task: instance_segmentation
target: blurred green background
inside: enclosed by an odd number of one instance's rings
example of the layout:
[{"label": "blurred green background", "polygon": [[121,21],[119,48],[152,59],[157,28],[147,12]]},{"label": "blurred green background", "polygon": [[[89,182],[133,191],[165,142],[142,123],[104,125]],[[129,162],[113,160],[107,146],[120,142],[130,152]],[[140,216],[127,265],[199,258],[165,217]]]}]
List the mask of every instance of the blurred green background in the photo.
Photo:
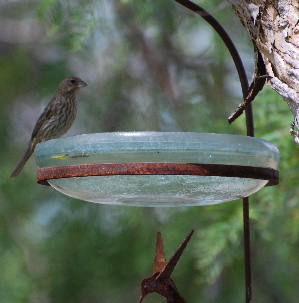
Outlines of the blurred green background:
[{"label": "blurred green background", "polygon": [[[99,205],[69,198],[48,187],[36,184],[36,166],[33,158],[29,160],[20,176],[14,179],[9,176],[26,147],[37,118],[54,93],[61,80],[67,76],[78,76],[88,83],[88,87],[78,93],[78,117],[68,135],[96,132],[123,131],[188,131],[245,134],[245,120],[243,116],[229,126],[226,120],[242,100],[240,84],[232,60],[222,42],[205,21],[171,0],[136,1],[132,0],[73,1],[69,0],[0,1],[0,103],[1,176],[0,196],[0,303],[49,303],[138,302],[140,280],[151,275],[153,262],[156,232],[161,230],[164,240],[166,258],[170,257],[189,231],[195,228],[195,233],[172,276],[179,290],[188,303],[245,302],[242,236],[242,200],[212,206],[181,208],[140,208]],[[287,131],[293,118],[282,98],[266,86],[253,103],[256,132],[256,136],[273,142],[281,151],[280,176],[281,180],[278,186],[265,188],[251,197],[253,301],[257,303],[298,302],[299,250],[299,224],[298,149]],[[241,54],[250,80],[253,70],[253,49],[245,31],[228,3],[221,0],[197,0],[198,4],[210,11],[229,33]],[[143,302],[166,302],[166,298],[150,293]]]}]

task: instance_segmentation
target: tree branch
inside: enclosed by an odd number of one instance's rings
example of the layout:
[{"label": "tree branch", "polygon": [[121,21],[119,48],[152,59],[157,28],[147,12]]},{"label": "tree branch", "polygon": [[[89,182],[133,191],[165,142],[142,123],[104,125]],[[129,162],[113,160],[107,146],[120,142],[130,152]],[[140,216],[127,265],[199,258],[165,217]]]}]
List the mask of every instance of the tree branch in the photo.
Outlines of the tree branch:
[{"label": "tree branch", "polygon": [[[299,20],[298,0],[278,0],[274,1],[260,0],[228,0],[232,5],[234,9],[247,31],[256,49],[261,55],[264,62],[266,72],[264,76],[269,76],[269,79],[266,83],[270,85],[285,100],[294,116],[294,126],[299,127],[299,98],[298,94],[299,90]],[[298,139],[295,140],[293,131],[291,134],[295,142],[298,144]]]}]

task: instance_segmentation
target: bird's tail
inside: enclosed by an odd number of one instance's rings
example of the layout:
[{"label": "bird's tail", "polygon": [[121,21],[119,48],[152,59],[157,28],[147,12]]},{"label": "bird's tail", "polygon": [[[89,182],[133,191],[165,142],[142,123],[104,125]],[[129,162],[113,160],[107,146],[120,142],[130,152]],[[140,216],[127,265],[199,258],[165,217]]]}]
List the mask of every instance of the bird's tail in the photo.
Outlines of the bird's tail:
[{"label": "bird's tail", "polygon": [[26,163],[32,154],[36,145],[36,143],[34,142],[30,142],[27,148],[27,149],[18,163],[15,168],[11,175],[11,177],[17,177],[20,173]]}]

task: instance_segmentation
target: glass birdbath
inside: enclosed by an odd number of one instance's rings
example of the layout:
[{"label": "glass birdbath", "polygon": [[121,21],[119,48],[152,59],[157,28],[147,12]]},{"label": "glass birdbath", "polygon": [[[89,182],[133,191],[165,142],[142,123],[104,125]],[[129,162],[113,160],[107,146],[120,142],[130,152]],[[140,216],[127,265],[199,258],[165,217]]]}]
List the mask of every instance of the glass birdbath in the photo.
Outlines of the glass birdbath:
[{"label": "glass birdbath", "polygon": [[264,140],[245,136],[209,133],[179,132],[116,132],[89,134],[67,137],[51,140],[38,144],[35,151],[36,160],[39,167],[37,181],[42,184],[49,184],[60,192],[72,197],[92,202],[109,204],[152,207],[161,206],[189,206],[213,204],[234,200],[249,196],[266,185],[278,183],[278,173],[276,169],[279,161],[279,150],[271,143]]}]

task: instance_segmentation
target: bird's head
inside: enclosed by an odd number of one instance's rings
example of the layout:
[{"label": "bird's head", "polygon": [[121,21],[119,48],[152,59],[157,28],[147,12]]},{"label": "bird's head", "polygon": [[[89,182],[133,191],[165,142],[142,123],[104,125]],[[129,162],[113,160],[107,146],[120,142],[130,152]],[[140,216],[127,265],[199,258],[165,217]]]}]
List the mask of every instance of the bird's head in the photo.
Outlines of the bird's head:
[{"label": "bird's head", "polygon": [[87,85],[84,81],[77,77],[67,77],[69,78],[65,78],[61,83],[59,87],[59,90],[69,93],[73,93],[78,91],[79,89],[87,86]]}]

